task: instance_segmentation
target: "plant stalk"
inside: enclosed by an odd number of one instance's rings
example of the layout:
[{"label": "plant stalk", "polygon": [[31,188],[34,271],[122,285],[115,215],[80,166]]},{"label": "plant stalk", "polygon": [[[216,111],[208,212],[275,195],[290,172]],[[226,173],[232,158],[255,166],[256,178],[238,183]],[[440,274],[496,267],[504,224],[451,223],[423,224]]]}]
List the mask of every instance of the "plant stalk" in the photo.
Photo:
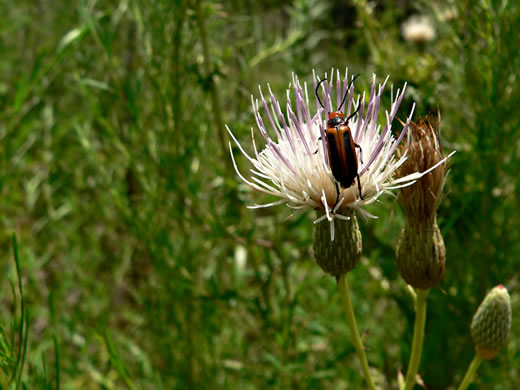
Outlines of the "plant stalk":
[{"label": "plant stalk", "polygon": [[412,345],[412,349],[407,371],[404,390],[412,390],[416,382],[416,378],[420,362],[423,344],[425,323],[426,321],[427,297],[430,290],[416,289],[416,295],[415,308],[416,314],[413,339]]},{"label": "plant stalk", "polygon": [[458,388],[458,390],[466,390],[467,388],[473,381],[477,370],[482,361],[482,359],[477,355],[476,354],[470,365],[461,383]]},{"label": "plant stalk", "polygon": [[347,322],[350,329],[353,343],[359,358],[366,381],[370,390],[376,390],[376,389],[371,376],[369,367],[362,340],[360,336],[352,304],[348,283],[346,277],[346,273],[340,276],[338,282],[338,286],[344,310],[347,318]]}]

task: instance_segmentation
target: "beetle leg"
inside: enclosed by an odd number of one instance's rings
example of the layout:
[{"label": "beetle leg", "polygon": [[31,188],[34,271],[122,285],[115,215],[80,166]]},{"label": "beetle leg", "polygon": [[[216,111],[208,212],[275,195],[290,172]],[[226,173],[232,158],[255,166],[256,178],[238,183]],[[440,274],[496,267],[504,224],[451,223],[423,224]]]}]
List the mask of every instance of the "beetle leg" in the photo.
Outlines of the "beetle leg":
[{"label": "beetle leg", "polygon": [[354,144],[356,148],[358,148],[360,152],[360,160],[361,164],[363,164],[362,153],[362,149],[360,145],[356,144]]},{"label": "beetle leg", "polygon": [[340,192],[339,188],[338,183],[339,182],[335,181],[336,192],[337,196],[334,206],[332,209],[334,209],[338,203],[339,202]]},{"label": "beetle leg", "polygon": [[[312,154],[317,154],[319,150],[319,147],[318,149]],[[318,141],[321,141],[322,137],[321,139],[321,135],[318,139]]]},{"label": "beetle leg", "polygon": [[365,200],[364,199],[362,195],[360,181],[359,175],[358,173],[356,174],[358,183],[358,188],[361,200]]}]

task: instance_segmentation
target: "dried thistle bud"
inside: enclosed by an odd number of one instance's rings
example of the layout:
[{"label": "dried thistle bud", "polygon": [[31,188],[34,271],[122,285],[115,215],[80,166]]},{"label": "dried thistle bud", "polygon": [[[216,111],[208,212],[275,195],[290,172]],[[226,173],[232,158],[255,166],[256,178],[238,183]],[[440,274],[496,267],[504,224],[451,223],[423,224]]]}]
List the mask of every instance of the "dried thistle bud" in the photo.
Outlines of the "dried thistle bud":
[{"label": "dried thistle bud", "polygon": [[510,332],[512,319],[511,300],[507,290],[503,285],[498,285],[489,292],[477,310],[473,318],[471,326],[471,334],[476,348],[476,352],[481,358],[489,360],[496,356],[499,350],[505,343]]},{"label": "dried thistle bud", "polygon": [[352,270],[359,260],[361,255],[362,247],[362,241],[361,234],[358,223],[353,211],[349,211],[350,220],[336,220],[334,226],[336,239],[332,242],[330,238],[329,224],[315,224],[313,234],[313,252],[317,263],[324,271],[334,276],[338,277]]},{"label": "dried thistle bud", "polygon": [[430,116],[426,120],[420,119],[418,123],[411,123],[411,137],[409,145],[400,149],[401,157],[407,152],[407,159],[397,172],[399,177],[407,175],[411,172],[421,172],[430,171],[412,185],[400,189],[400,200],[406,214],[405,226],[402,231],[396,254],[398,268],[401,275],[406,282],[416,288],[429,289],[437,285],[441,280],[445,271],[445,248],[443,238],[436,223],[436,213],[441,197],[446,175],[446,160],[439,140],[440,113],[436,124]]},{"label": "dried thistle bud", "polygon": [[[403,177],[413,172],[423,172],[433,167],[441,162],[445,158],[440,141],[440,114],[438,111],[438,119],[435,124],[431,115],[425,120],[421,118],[418,123],[410,122],[411,130],[411,138],[407,153],[407,159],[397,172],[397,177]],[[418,180],[415,184],[405,187],[400,190],[400,200],[408,218],[419,221],[430,220],[434,217],[439,204],[446,176],[446,162],[443,162],[436,168]],[[401,155],[405,154],[406,149],[403,145],[400,150]]]},{"label": "dried thistle bud", "polygon": [[445,272],[445,258],[446,256],[443,238],[435,220],[431,223],[411,224],[408,221],[402,231],[396,253],[398,269],[400,274],[406,282],[415,288],[426,289],[432,288],[440,282]]}]

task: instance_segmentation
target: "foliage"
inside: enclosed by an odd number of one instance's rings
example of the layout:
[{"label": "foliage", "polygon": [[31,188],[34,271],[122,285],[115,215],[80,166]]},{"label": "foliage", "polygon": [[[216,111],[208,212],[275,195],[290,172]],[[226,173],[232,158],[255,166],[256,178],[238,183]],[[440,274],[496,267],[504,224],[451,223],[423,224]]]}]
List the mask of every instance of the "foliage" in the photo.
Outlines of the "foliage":
[{"label": "foliage", "polygon": [[[251,211],[245,204],[270,201],[238,182],[230,161],[225,122],[245,141],[254,123],[249,97],[268,82],[276,95],[282,97],[293,72],[310,83],[313,68],[321,74],[336,66],[362,73],[359,85],[369,86],[371,72],[387,75],[395,86],[408,80],[409,89],[402,113],[416,101],[416,118],[440,108],[445,149],[456,149],[438,220],[447,248],[447,273],[440,287],[429,294],[428,322],[420,372],[428,389],[447,389],[459,382],[474,353],[468,323],[487,290],[500,282],[507,286],[513,299],[513,338],[497,359],[481,366],[476,384],[480,390],[520,388],[517,310],[520,232],[517,131],[520,127],[518,76],[520,7],[516,1],[483,0],[478,2],[338,1],[189,2],[185,0],[140,0],[56,2],[0,1],[0,139],[3,147],[0,162],[2,268],[5,275],[13,272],[12,233],[18,236],[21,283],[16,294],[5,276],[2,282],[0,368],[28,388],[99,389],[242,388],[364,388],[359,368],[343,316],[334,280],[320,271],[310,256],[312,215],[299,214],[282,207]],[[398,369],[406,369],[413,326],[413,306],[404,283],[397,276],[394,251],[404,217],[389,197],[371,210],[380,220],[361,222],[365,256],[351,275],[352,298],[372,366],[379,367],[383,388],[395,388]],[[435,19],[436,39],[419,45],[403,40],[399,26],[415,12]],[[13,323],[27,330],[26,337],[11,327]],[[27,340],[21,365],[20,341]],[[247,161],[238,160],[243,172],[250,168]],[[22,295],[26,314],[19,313]]]}]

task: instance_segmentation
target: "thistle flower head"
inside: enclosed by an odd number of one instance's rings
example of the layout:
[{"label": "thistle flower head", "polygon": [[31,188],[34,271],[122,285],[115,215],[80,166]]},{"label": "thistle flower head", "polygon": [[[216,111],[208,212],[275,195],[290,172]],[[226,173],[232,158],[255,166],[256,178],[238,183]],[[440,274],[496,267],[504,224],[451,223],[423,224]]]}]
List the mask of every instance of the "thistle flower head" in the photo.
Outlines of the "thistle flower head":
[{"label": "thistle flower head", "polygon": [[440,201],[447,171],[447,166],[446,161],[440,141],[440,115],[438,112],[438,119],[436,123],[430,115],[426,120],[421,118],[418,123],[410,122],[411,132],[408,146],[399,148],[397,153],[403,155],[407,153],[408,158],[397,171],[397,177],[405,177],[419,171],[427,171],[432,167],[436,166],[437,168],[424,176],[413,185],[400,189],[400,199],[408,219],[420,221],[431,220],[434,216]]},{"label": "thistle flower head", "polygon": [[[334,218],[349,220],[348,211],[354,210],[366,216],[373,217],[362,208],[374,202],[386,191],[412,184],[426,173],[417,171],[396,179],[395,172],[406,161],[406,152],[399,157],[394,152],[408,130],[413,108],[401,131],[394,137],[392,133],[392,123],[404,96],[406,84],[394,94],[392,89],[390,110],[382,112],[380,101],[389,77],[381,84],[376,84],[376,76],[373,74],[370,92],[356,93],[354,84],[348,83],[354,78],[346,71],[343,80],[338,72],[332,71],[320,87],[322,107],[314,91],[320,79],[315,75],[310,95],[305,82],[302,86],[297,76],[293,75],[291,84],[286,93],[286,104],[282,103],[275,96],[268,85],[267,96],[260,87],[260,99],[252,98],[253,111],[258,130],[265,142],[264,148],[258,151],[255,133],[251,128],[253,154],[249,156],[228,127],[229,133],[240,150],[252,164],[251,177],[247,178],[239,172],[230,146],[234,166],[240,178],[254,189],[276,196],[279,200],[269,204],[249,206],[255,208],[285,204],[294,209],[316,209],[321,215],[315,220],[316,224],[326,219],[330,222],[331,239],[334,240]],[[349,188],[338,187],[331,170],[327,149],[326,133],[328,113],[337,110],[343,111],[347,119],[359,106],[359,112],[348,121],[354,143],[359,146],[355,151],[358,162],[358,173],[361,195],[356,182]],[[345,95],[346,99],[343,106],[339,107]],[[380,115],[386,120],[379,123]],[[309,108],[315,104],[316,110]]]},{"label": "thistle flower head", "polygon": [[[418,171],[430,171],[411,186],[400,188],[400,200],[406,214],[406,222],[401,234],[396,254],[398,268],[401,275],[406,282],[416,288],[427,289],[433,288],[441,281],[445,271],[445,264],[446,254],[444,242],[436,221],[436,213],[441,197],[446,175],[446,159],[452,155],[445,157],[439,140],[440,114],[438,114],[438,121],[435,125],[432,118],[420,119],[418,123],[410,122],[411,133],[407,148],[402,146],[398,150],[398,154],[407,154],[408,158],[397,171],[397,177],[405,177]],[[431,167],[437,167],[432,172]]]},{"label": "thistle flower head", "polygon": [[499,350],[505,343],[508,337],[511,327],[512,316],[511,307],[511,300],[507,289],[502,285],[498,285],[489,292],[477,310],[473,318],[471,326],[471,334],[475,344],[476,352],[482,359],[491,359],[497,354]]},{"label": "thistle flower head", "polygon": [[424,43],[430,41],[434,39],[436,34],[434,25],[430,19],[426,16],[414,15],[402,24],[402,34],[405,40],[416,43]]}]

